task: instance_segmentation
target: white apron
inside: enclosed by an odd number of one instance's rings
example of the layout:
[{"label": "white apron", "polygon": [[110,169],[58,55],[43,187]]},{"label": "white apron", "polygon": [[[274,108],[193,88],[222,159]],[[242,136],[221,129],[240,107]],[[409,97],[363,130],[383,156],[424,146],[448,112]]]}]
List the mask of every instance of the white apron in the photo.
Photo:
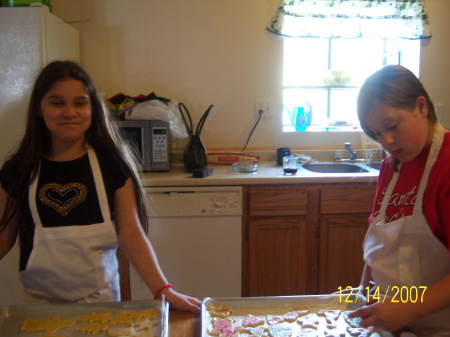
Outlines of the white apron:
[{"label": "white apron", "polygon": [[88,149],[88,155],[94,179],[102,215],[104,222],[96,224],[77,226],[51,227],[43,227],[36,205],[36,193],[39,174],[29,188],[29,203],[35,227],[33,247],[25,270],[20,273],[24,291],[23,298],[24,302],[36,302],[40,303],[51,302],[93,302],[120,301],[120,295],[118,265],[116,254],[118,243],[115,227],[111,219],[108,201],[97,157],[93,149]]},{"label": "white apron", "polygon": [[[392,222],[385,223],[386,209],[391,195],[398,178],[398,172],[394,174],[383,199],[379,214],[370,225],[364,241],[364,259],[371,269],[373,279],[382,292],[395,286],[406,286],[408,290],[412,287],[430,286],[450,273],[450,256],[447,248],[432,232],[422,211],[423,197],[429,175],[441,147],[444,136],[444,129],[439,123],[436,127],[426,165],[419,187],[412,215],[404,217]],[[450,308],[437,313],[424,317],[411,324],[408,328],[419,336],[450,336]],[[389,290],[388,295],[395,295]]]}]

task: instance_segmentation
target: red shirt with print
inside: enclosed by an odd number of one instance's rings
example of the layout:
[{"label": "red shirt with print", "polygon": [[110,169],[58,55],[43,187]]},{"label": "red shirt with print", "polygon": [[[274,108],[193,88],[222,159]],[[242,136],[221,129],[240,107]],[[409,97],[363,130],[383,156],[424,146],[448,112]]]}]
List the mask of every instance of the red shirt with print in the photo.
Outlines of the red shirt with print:
[{"label": "red shirt with print", "polygon": [[[450,249],[450,134],[448,131],[444,137],[443,144],[436,160],[431,170],[424,196],[423,203],[423,212],[432,231],[441,242]],[[411,161],[403,163],[398,180],[391,196],[391,199],[386,211],[386,222],[390,222],[403,217],[411,215],[413,210],[420,182],[429,152],[430,147],[426,147],[418,157]],[[384,196],[394,172],[389,163],[389,158],[386,158],[381,167],[372,214],[369,219],[370,224],[375,216],[377,216]]]}]

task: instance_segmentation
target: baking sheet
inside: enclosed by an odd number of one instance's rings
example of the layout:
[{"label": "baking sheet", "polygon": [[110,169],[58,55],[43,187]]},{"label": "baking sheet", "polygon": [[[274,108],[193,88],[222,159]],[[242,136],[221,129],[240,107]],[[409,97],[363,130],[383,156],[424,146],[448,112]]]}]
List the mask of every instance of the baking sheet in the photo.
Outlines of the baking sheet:
[{"label": "baking sheet", "polygon": [[[348,311],[354,310],[362,306],[366,302],[365,298],[361,296],[351,295],[339,296],[339,294],[333,294],[329,295],[292,296],[270,297],[256,297],[222,298],[204,298],[202,305],[202,337],[209,337],[208,328],[211,324],[212,317],[209,310],[220,306],[232,308],[232,314],[228,317],[236,321],[236,325],[240,325],[244,317],[250,314],[265,320],[265,315],[283,315],[297,307],[306,306],[310,313],[315,313],[320,310],[330,309]],[[350,336],[345,329],[349,325],[345,322],[342,312],[337,322],[338,323],[335,332],[344,333],[346,337]],[[326,324],[324,317],[320,319],[320,327],[317,331],[317,336],[325,336]],[[370,337],[393,337],[392,333],[376,330]],[[279,323],[282,324],[290,324],[293,330],[292,336],[297,336],[301,328],[295,321],[294,323]],[[239,336],[246,337],[250,335],[242,332]],[[269,327],[266,321],[265,326]]]},{"label": "baking sheet", "polygon": [[[125,310],[130,311],[138,311],[155,308],[158,312],[157,318],[150,320],[157,320],[158,324],[154,325],[152,329],[157,337],[168,337],[168,302],[160,300],[151,300],[149,301],[140,301],[101,303],[71,304],[30,305],[5,306],[0,308],[0,337],[37,337],[44,336],[46,332],[21,332],[20,328],[24,320],[29,319],[50,319],[54,316],[58,316],[62,320],[71,320],[78,321],[79,316],[95,313],[99,313],[110,312],[113,316]],[[78,322],[80,323],[72,327],[60,330],[52,335],[58,336],[60,335],[78,337],[92,337],[93,334],[77,331],[77,328],[88,324],[87,322]],[[97,337],[104,337],[109,336],[105,330],[95,335]],[[123,325],[114,325],[114,327],[126,327]]]}]

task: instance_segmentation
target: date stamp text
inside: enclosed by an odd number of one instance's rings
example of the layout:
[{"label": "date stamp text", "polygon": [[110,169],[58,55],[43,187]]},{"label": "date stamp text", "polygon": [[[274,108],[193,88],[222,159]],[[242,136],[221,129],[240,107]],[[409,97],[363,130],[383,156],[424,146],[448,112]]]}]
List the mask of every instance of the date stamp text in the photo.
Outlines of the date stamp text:
[{"label": "date stamp text", "polygon": [[361,295],[372,301],[380,302],[384,303],[386,301],[397,303],[423,303],[424,299],[424,295],[427,289],[427,286],[387,286],[386,291],[382,291],[379,286],[369,287],[370,286],[354,288],[350,286],[345,287],[338,287],[339,292],[340,302],[351,303],[356,303]]}]

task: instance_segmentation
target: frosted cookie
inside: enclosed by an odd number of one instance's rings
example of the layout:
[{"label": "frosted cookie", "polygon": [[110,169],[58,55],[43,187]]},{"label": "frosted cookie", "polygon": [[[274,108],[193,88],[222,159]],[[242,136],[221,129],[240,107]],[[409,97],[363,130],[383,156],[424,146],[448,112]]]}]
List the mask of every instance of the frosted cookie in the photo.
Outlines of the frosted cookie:
[{"label": "frosted cookie", "polygon": [[337,326],[337,322],[332,322],[328,323],[327,321],[326,326],[326,328],[329,330],[334,330]]},{"label": "frosted cookie", "polygon": [[249,315],[245,316],[242,322],[242,326],[245,327],[255,327],[264,324],[264,320],[261,319],[252,315]]},{"label": "frosted cookie", "polygon": [[294,310],[283,315],[284,320],[287,322],[291,322],[291,323],[296,321],[296,320],[299,316],[300,315],[296,312]]},{"label": "frosted cookie", "polygon": [[344,333],[328,332],[326,332],[324,337],[344,337],[347,335]]},{"label": "frosted cookie", "polygon": [[272,337],[291,337],[292,335],[292,327],[291,327],[288,325],[273,325],[268,328],[269,336]]},{"label": "frosted cookie", "polygon": [[301,317],[297,319],[297,323],[301,325],[302,329],[311,329],[318,330],[320,322],[316,314],[308,314],[308,315]]},{"label": "frosted cookie", "polygon": [[211,323],[211,327],[208,328],[208,331],[209,335],[214,336],[221,336],[222,334],[226,335],[234,333],[233,320],[232,320],[228,318],[213,318]]},{"label": "frosted cookie", "polygon": [[254,328],[249,328],[244,331],[248,333],[248,337],[268,337],[267,330],[264,326],[259,326]]},{"label": "frosted cookie", "polygon": [[280,316],[266,315],[266,320],[267,324],[272,325],[278,324],[284,322],[284,317]]},{"label": "frosted cookie", "polygon": [[343,315],[344,319],[349,326],[355,328],[359,328],[359,323],[360,323],[362,319],[359,317],[352,318],[348,317],[348,315],[350,312],[351,311],[347,311],[343,313]]},{"label": "frosted cookie", "polygon": [[309,313],[309,309],[305,306],[298,306],[300,307],[295,307],[291,310],[289,311],[294,312],[295,312],[300,316],[301,316],[305,315]]},{"label": "frosted cookie", "polygon": [[337,321],[342,311],[340,310],[334,310],[328,309],[330,310],[321,310],[317,312],[317,315],[325,318],[326,322],[327,329],[331,329],[329,330],[335,329],[337,325]]},{"label": "frosted cookie", "polygon": [[298,334],[297,337],[319,337],[318,333],[314,332],[302,332]]},{"label": "frosted cookie", "polygon": [[374,328],[373,327],[365,328],[357,327],[359,328],[347,327],[347,332],[353,337],[368,337],[374,332]]},{"label": "frosted cookie", "polygon": [[320,316],[325,317],[327,323],[333,323],[338,320],[339,317],[342,311],[340,310],[321,310],[317,312],[317,315]]}]

